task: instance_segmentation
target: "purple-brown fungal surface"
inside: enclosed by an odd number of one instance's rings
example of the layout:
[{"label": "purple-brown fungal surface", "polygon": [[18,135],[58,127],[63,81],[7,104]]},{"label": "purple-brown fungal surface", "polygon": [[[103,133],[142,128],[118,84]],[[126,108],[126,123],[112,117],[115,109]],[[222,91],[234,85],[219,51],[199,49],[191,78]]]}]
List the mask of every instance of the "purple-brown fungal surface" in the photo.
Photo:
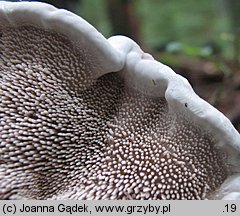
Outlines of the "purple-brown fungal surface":
[{"label": "purple-brown fungal surface", "polygon": [[115,36],[107,40],[93,27],[81,18],[65,10],[59,10],[47,4],[34,2],[23,2],[13,3],[0,1],[0,199],[240,199],[240,135],[225,116],[195,94],[187,80],[174,72],[168,67],[156,61],[148,54],[144,53],[136,43],[127,37]]}]

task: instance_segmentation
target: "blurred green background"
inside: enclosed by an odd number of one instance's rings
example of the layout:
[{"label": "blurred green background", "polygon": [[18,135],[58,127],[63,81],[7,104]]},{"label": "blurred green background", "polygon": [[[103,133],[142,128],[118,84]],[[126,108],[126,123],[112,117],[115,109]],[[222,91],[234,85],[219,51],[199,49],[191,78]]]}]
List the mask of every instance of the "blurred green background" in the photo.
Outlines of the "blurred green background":
[{"label": "blurred green background", "polygon": [[193,0],[45,0],[49,3],[59,8],[65,8],[81,16],[96,28],[107,38],[113,35],[119,34],[128,36],[140,44],[144,51],[151,53],[156,59],[170,66],[178,73],[187,78],[194,89],[199,95],[228,116],[238,130],[240,130],[240,25],[240,0],[203,0],[199,1]]},{"label": "blurred green background", "polygon": [[157,50],[161,50],[165,49],[170,52],[174,52],[179,51],[191,55],[199,55],[205,57],[213,54],[217,52],[226,58],[231,59],[235,58],[239,60],[240,10],[240,0],[203,0],[199,1],[191,0],[46,0],[50,3],[60,8],[64,8],[72,11],[80,15],[94,26],[106,37],[117,34],[123,34],[132,38],[148,49]]}]

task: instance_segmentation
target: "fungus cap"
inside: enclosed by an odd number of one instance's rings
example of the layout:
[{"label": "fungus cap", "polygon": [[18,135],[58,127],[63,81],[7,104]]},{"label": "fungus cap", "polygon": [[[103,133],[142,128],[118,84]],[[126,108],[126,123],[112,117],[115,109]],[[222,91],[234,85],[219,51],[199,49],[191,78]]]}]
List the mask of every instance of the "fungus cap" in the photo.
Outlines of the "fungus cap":
[{"label": "fungus cap", "polygon": [[81,18],[65,10],[59,10],[47,4],[34,2],[23,2],[13,3],[0,1],[0,116],[1,120],[0,127],[0,198],[19,199],[26,198],[33,199],[207,199],[239,199],[240,193],[239,185],[240,171],[240,135],[225,116],[195,94],[187,80],[174,72],[168,67],[154,60],[152,56],[143,52],[135,42],[125,36],[113,36],[107,40],[93,27]]}]

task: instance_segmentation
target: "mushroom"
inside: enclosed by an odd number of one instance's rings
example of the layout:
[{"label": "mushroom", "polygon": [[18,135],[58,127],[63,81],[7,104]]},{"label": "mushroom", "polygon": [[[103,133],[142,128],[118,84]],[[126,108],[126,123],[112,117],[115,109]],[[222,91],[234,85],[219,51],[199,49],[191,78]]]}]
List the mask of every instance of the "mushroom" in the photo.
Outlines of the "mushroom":
[{"label": "mushroom", "polygon": [[23,2],[13,3],[1,1],[0,6],[0,151],[0,199],[240,199],[240,135],[224,115],[195,94],[187,80],[174,72],[168,67],[153,59],[151,55],[143,52],[135,42],[125,36],[113,36],[107,40],[93,27],[81,18],[65,10],[59,10],[47,4],[36,2]]}]

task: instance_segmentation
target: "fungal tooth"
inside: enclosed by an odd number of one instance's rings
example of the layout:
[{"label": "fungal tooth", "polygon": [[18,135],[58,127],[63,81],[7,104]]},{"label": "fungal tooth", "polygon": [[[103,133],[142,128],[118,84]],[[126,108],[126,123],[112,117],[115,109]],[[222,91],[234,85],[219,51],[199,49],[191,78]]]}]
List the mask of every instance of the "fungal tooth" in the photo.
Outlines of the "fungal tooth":
[{"label": "fungal tooth", "polygon": [[122,36],[114,36],[107,40],[83,19],[64,10],[59,10],[49,5],[36,2],[21,2],[15,3],[0,1],[0,51],[0,152],[1,156],[0,171],[0,199],[177,199],[239,199],[240,136],[226,117],[196,95],[187,81],[142,51],[138,45],[130,39]]}]

